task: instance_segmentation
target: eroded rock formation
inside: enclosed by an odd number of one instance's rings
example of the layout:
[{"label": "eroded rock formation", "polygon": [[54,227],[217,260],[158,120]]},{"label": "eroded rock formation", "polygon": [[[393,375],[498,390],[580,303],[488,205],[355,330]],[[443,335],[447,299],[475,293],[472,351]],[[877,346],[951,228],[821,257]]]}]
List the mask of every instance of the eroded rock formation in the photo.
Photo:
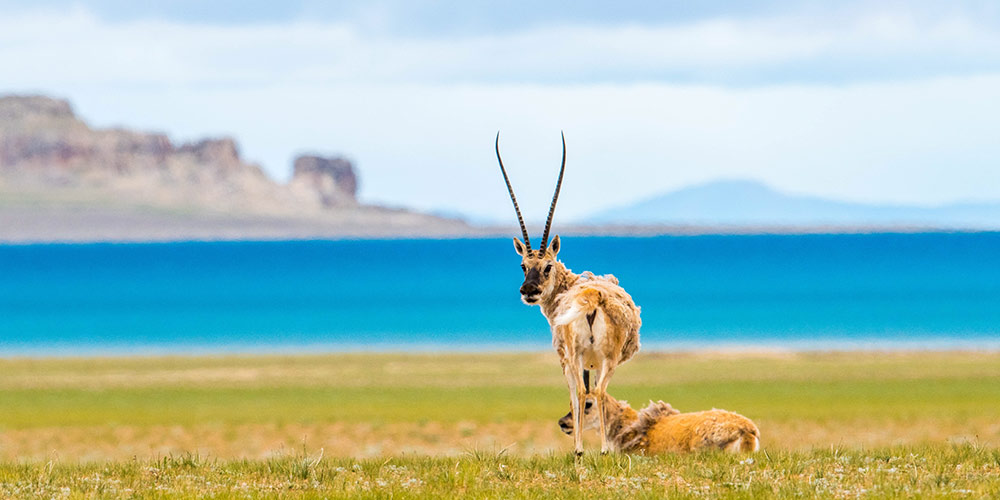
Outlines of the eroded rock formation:
[{"label": "eroded rock formation", "polygon": [[353,166],[348,160],[339,157],[329,158],[311,155],[304,155],[296,158],[293,165],[293,175],[288,187],[300,192],[301,196],[308,196],[315,197],[324,206],[349,206],[355,204],[358,181]]},{"label": "eroded rock formation", "polygon": [[211,209],[216,211],[283,215],[307,213],[356,206],[357,177],[352,165],[346,159],[305,156],[295,159],[293,179],[288,185],[276,183],[265,174],[260,167],[243,159],[234,140],[223,137],[176,145],[164,134],[139,132],[123,129],[93,129],[77,117],[67,101],[40,96],[0,96],[0,183],[25,189],[62,189],[77,194],[86,193],[89,198],[125,199],[152,206]]}]

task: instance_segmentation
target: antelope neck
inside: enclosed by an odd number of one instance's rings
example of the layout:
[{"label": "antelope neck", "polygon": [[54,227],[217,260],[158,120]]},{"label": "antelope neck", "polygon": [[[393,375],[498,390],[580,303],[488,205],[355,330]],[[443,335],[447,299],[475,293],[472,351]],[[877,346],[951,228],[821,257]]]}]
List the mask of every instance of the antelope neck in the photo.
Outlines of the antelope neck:
[{"label": "antelope neck", "polygon": [[626,403],[623,403],[605,393],[605,410],[606,434],[609,441],[615,444],[619,451],[628,451],[622,449],[625,443],[632,441],[638,431],[633,424],[638,420],[637,412]]},{"label": "antelope neck", "polygon": [[552,270],[557,274],[554,276],[555,284],[551,292],[542,297],[540,303],[542,310],[544,316],[551,321],[555,316],[560,296],[574,284],[579,279],[579,275],[575,274],[564,266],[562,263],[557,261],[557,265]]}]

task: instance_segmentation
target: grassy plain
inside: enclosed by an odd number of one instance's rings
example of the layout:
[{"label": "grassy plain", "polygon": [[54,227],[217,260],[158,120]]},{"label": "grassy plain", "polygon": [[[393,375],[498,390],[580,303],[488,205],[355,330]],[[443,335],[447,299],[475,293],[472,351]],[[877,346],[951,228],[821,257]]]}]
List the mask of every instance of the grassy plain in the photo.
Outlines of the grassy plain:
[{"label": "grassy plain", "polygon": [[907,353],[861,352],[857,353],[745,353],[643,354],[620,369],[611,385],[612,394],[641,406],[648,399],[664,399],[683,411],[720,407],[740,412],[759,423],[765,452],[752,458],[709,455],[654,457],[588,455],[577,465],[568,454],[572,442],[558,431],[556,419],[568,410],[566,392],[555,358],[549,354],[348,354],[343,355],[0,360],[0,497],[257,496],[448,496],[509,497],[625,495],[753,498],[767,493],[785,496],[999,496],[1000,484],[1000,353],[924,352]]}]

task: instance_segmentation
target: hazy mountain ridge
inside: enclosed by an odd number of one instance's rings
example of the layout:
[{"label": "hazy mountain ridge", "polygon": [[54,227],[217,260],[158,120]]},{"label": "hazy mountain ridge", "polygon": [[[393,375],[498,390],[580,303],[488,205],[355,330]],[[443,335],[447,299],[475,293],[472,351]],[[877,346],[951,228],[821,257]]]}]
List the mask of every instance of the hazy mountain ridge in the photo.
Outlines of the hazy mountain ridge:
[{"label": "hazy mountain ridge", "polygon": [[957,203],[931,207],[921,206],[866,204],[837,201],[816,197],[781,193],[761,183],[744,180],[726,180],[693,186],[650,198],[630,205],[600,212],[588,218],[586,222],[604,224],[662,224],[736,226],[911,226],[965,229],[989,229],[1000,228],[1000,203]]},{"label": "hazy mountain ridge", "polygon": [[[359,180],[355,167],[346,158],[309,155],[296,157],[290,182],[281,184],[268,177],[260,167],[241,158],[236,140],[224,136],[175,145],[166,134],[135,131],[126,128],[94,129],[75,115],[68,101],[41,96],[0,96],[0,242],[49,241],[133,241],[203,239],[295,239],[357,237],[429,237],[507,235],[519,232],[507,223],[483,219],[469,225],[456,213],[427,214],[360,203],[356,196]],[[781,232],[849,232],[861,230],[1000,229],[1000,204],[970,203],[925,207],[857,204],[781,193],[753,181],[721,181],[687,188],[599,214],[574,224],[556,222],[556,230],[566,235],[626,235]]]}]

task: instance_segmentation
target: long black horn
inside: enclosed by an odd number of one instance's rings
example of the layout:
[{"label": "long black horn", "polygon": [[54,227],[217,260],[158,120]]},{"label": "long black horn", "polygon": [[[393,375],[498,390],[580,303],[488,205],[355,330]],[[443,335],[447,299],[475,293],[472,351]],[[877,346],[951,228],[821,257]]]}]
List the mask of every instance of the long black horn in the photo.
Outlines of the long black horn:
[{"label": "long black horn", "polygon": [[555,209],[559,195],[563,178],[566,161],[566,146],[564,134],[561,132],[563,152],[562,153],[562,162],[553,198],[551,204],[543,234],[542,246],[540,248],[541,251],[545,251],[547,247],[548,238]]},{"label": "long black horn", "polygon": [[499,149],[499,130],[496,137],[496,154],[511,199],[516,212],[526,247],[529,251],[531,247],[527,230],[516,200],[514,193],[507,174],[503,165]]}]

